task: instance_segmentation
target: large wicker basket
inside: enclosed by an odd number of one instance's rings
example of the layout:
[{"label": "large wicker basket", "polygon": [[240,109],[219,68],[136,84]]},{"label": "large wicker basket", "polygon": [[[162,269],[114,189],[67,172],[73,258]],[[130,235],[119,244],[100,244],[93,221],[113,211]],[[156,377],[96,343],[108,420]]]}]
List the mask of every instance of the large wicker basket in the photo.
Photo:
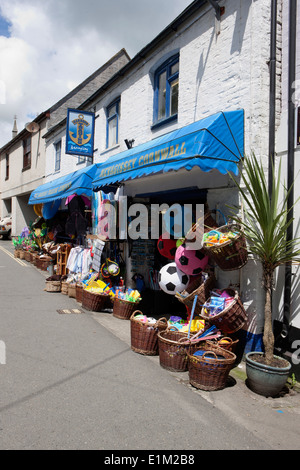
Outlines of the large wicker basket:
[{"label": "large wicker basket", "polygon": [[206,343],[204,348],[202,350],[198,349],[197,353],[201,352],[203,355],[194,355],[194,352],[190,351],[188,355],[189,382],[193,386],[198,389],[209,391],[213,391],[223,389],[226,385],[230,370],[235,362],[236,358],[235,354],[222,348]]},{"label": "large wicker basket", "polygon": [[195,351],[204,344],[202,340],[197,340],[193,341],[189,339],[187,333],[181,332],[175,329],[168,329],[158,332],[159,360],[162,367],[168,370],[179,372],[184,372],[188,370],[188,351]]},{"label": "large wicker basket", "polygon": [[83,289],[82,296],[82,307],[83,307],[88,310],[98,312],[102,311],[105,308],[109,301],[109,295],[92,292],[89,291],[85,289]]},{"label": "large wicker basket", "polygon": [[113,302],[113,316],[117,318],[125,320],[129,320],[132,314],[137,307],[137,302],[128,301],[126,300],[120,299],[116,297]]},{"label": "large wicker basket", "polygon": [[82,302],[83,285],[79,283],[76,283],[76,301],[80,303]]},{"label": "large wicker basket", "polygon": [[47,268],[52,261],[52,258],[49,256],[41,256],[43,257],[38,257],[36,261],[36,266],[39,270],[40,269],[44,271],[47,271]]},{"label": "large wicker basket", "polygon": [[31,255],[30,251],[25,251],[24,254],[25,252],[25,257],[24,259],[29,262],[31,262]]},{"label": "large wicker basket", "polygon": [[61,292],[61,281],[47,281],[46,279],[45,283],[46,283],[45,291],[50,292]]},{"label": "large wicker basket", "polygon": [[68,286],[68,296],[72,298],[76,298],[76,284],[72,283],[73,284],[69,283]]},{"label": "large wicker basket", "polygon": [[66,281],[62,281],[61,286],[61,293],[65,295],[68,295],[68,283]]},{"label": "large wicker basket", "polygon": [[247,315],[243,305],[236,290],[229,288],[221,290],[221,292],[225,291],[235,299],[223,310],[218,314],[214,316],[209,316],[209,314],[205,312],[205,307],[202,307],[202,310],[200,316],[203,319],[214,325],[218,328],[225,334],[230,334],[234,333],[243,327],[247,319]]},{"label": "large wicker basket", "polygon": [[25,259],[25,251],[21,249],[19,253],[19,258],[21,259]]},{"label": "large wicker basket", "polygon": [[208,255],[210,256],[219,267],[221,269],[225,271],[236,270],[241,268],[247,263],[248,259],[248,253],[245,238],[242,233],[240,225],[236,224],[229,225],[225,225],[217,229],[218,231],[223,233],[232,232],[236,232],[240,233],[234,238],[220,245],[215,245],[209,246],[209,242],[204,242],[203,247]]},{"label": "large wicker basket", "polygon": [[190,294],[186,291],[181,292],[181,294],[176,294],[176,298],[181,302],[185,304],[189,309],[192,309],[194,301],[195,296],[197,295],[197,300],[194,313],[196,315],[200,315],[202,311],[202,307],[205,302],[209,297],[212,289],[214,288],[216,281],[215,276],[211,274],[205,282],[198,281],[202,283],[192,292]]},{"label": "large wicker basket", "polygon": [[132,313],[130,318],[131,328],[131,349],[135,352],[140,354],[145,355],[153,356],[158,354],[158,332],[164,330],[168,327],[168,323],[166,318],[160,318],[155,324],[147,322],[149,321],[144,322],[135,317],[143,312],[138,310]]}]

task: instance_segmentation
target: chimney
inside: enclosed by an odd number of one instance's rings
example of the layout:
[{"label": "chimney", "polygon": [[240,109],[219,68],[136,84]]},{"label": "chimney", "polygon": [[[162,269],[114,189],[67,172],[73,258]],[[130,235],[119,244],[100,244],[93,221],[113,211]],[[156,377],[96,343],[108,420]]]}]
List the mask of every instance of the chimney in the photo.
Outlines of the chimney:
[{"label": "chimney", "polygon": [[12,133],[12,138],[14,138],[18,133],[17,124],[16,122],[17,116],[14,116],[14,123]]}]

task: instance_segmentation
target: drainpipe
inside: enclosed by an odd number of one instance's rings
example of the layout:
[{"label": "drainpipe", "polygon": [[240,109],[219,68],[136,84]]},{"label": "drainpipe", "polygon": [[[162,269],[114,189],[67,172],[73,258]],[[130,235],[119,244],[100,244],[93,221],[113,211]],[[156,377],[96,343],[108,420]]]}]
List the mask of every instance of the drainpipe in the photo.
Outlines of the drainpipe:
[{"label": "drainpipe", "polygon": [[221,9],[217,1],[215,0],[208,0],[208,1],[212,6],[215,10],[215,14],[216,30],[216,35],[219,35],[220,33],[220,29],[221,13]]},{"label": "drainpipe", "polygon": [[[295,106],[292,98],[295,79],[296,57],[296,35],[297,9],[296,0],[289,0],[289,49],[288,72],[288,144],[287,167],[287,185],[289,190],[292,186],[294,181],[294,158],[295,136]],[[283,329],[281,335],[285,338],[288,333],[288,329],[290,325],[290,305],[291,301],[292,267],[291,263],[286,265],[285,276],[284,305],[284,320]],[[292,189],[287,202],[288,216],[288,221],[293,220],[294,212],[293,208],[294,200],[294,189]],[[287,240],[290,241],[293,237],[293,223],[292,221],[287,230]]]},{"label": "drainpipe", "polygon": [[270,76],[269,104],[269,171],[268,175],[269,187],[269,194],[271,198],[272,193],[273,169],[275,162],[275,116],[276,94],[276,49],[277,31],[276,27],[277,21],[277,0],[272,0],[271,5],[271,21],[270,54],[269,68]]}]

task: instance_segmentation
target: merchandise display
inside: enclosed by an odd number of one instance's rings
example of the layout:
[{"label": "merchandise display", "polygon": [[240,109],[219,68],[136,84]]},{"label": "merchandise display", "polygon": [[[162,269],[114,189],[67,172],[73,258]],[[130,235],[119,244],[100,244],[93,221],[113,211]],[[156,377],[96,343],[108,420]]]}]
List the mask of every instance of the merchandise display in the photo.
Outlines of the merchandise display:
[{"label": "merchandise display", "polygon": [[[92,197],[92,201],[84,196],[72,195],[65,200],[64,217],[60,214],[59,203],[34,208],[39,219],[30,227],[25,227],[20,236],[14,238],[15,257],[25,256],[40,269],[48,269],[49,275],[46,279],[45,291],[67,295],[82,305],[83,309],[106,314],[110,313],[119,320],[130,320],[131,348],[134,352],[146,355],[159,355],[160,365],[166,369],[180,372],[189,371],[191,385],[204,390],[218,390],[224,387],[230,370],[237,359],[233,350],[239,340],[233,335],[246,324],[247,315],[237,290],[230,285],[225,289],[219,289],[215,269],[239,269],[246,261],[240,240],[242,235],[236,226],[215,227],[203,234],[203,248],[199,250],[189,249],[183,239],[170,239],[164,234],[155,240],[142,239],[121,241],[117,239],[110,240],[108,236],[110,216],[106,211],[106,204],[116,205],[113,194],[108,197],[100,192]],[[202,379],[203,370],[208,374],[207,364],[210,369],[209,377]],[[220,251],[220,247],[230,251]],[[103,230],[99,232],[100,222]],[[89,226],[94,233],[89,233]],[[242,255],[236,256],[241,251]]]}]

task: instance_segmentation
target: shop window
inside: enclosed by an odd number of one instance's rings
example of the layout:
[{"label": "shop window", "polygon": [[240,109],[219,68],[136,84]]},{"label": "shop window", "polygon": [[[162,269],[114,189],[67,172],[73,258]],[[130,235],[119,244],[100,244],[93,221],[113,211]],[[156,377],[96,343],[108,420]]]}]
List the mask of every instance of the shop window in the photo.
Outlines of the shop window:
[{"label": "shop window", "polygon": [[9,154],[6,154],[5,158],[6,162],[5,178],[5,180],[8,180],[9,178]]},{"label": "shop window", "polygon": [[179,55],[176,54],[156,70],[154,80],[154,125],[177,119],[178,107],[179,74]]},{"label": "shop window", "polygon": [[120,98],[109,105],[106,110],[107,118],[107,129],[106,148],[108,148],[113,147],[113,146],[118,144],[118,138],[119,140],[118,132],[120,113]]},{"label": "shop window", "polygon": [[23,140],[23,171],[27,170],[31,168],[31,137],[29,137]]},{"label": "shop window", "polygon": [[61,140],[60,140],[54,144],[55,152],[55,171],[59,171],[61,166]]}]

